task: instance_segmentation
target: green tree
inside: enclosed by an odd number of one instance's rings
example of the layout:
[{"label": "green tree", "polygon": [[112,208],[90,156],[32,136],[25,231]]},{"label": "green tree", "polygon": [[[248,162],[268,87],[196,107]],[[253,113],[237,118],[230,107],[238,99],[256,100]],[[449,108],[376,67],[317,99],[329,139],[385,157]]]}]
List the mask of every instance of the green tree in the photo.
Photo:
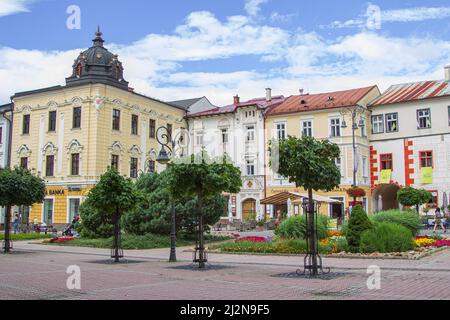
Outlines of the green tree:
[{"label": "green tree", "polygon": [[[144,235],[150,233],[165,235],[169,234],[171,230],[171,207],[170,192],[168,188],[168,171],[141,175],[136,182],[135,187],[141,192],[142,196],[134,209],[126,213],[123,217],[123,226],[126,232],[138,235]],[[188,236],[194,234],[198,219],[196,213],[197,197],[193,195],[175,199],[177,233],[181,231]],[[226,208],[226,199],[223,195],[219,194],[205,200],[204,207],[204,221],[205,225],[214,225],[224,213]]]},{"label": "green tree", "polygon": [[358,205],[352,209],[348,225],[346,229],[346,237],[348,242],[349,250],[352,252],[360,252],[360,244],[361,234],[372,227],[372,224],[362,206]]},{"label": "green tree", "polygon": [[6,207],[5,218],[5,245],[4,250],[7,254],[10,250],[10,228],[11,208],[14,206],[30,206],[36,203],[39,203],[43,201],[45,197],[45,182],[40,178],[33,175],[27,170],[20,168],[9,169],[11,168],[6,168],[4,169],[0,169],[0,207],[2,206]]},{"label": "green tree", "polygon": [[399,203],[400,203],[405,206],[415,206],[416,208],[417,213],[419,213],[419,209],[420,205],[427,203],[432,200],[432,194],[429,192],[425,190],[421,189],[417,189],[410,187],[406,187],[408,188],[403,188],[398,191],[397,196]]},{"label": "green tree", "polygon": [[204,229],[203,227],[205,202],[224,192],[234,193],[238,193],[242,185],[241,174],[240,170],[232,164],[226,156],[219,159],[210,159],[204,150],[199,154],[183,158],[175,159],[168,169],[168,184],[170,193],[174,199],[182,199],[193,196],[197,196],[196,207],[196,211],[198,219],[198,231],[199,267],[204,269],[204,246],[203,237]]},{"label": "green tree", "polygon": [[103,228],[107,228],[108,224],[113,227],[114,240],[113,245],[115,262],[119,262],[120,230],[120,219],[122,214],[127,211],[133,209],[138,199],[138,196],[135,191],[132,181],[120,175],[118,171],[113,168],[109,168],[107,172],[100,177],[100,180],[88,194],[88,203],[95,211],[93,211],[98,217],[103,224]]},{"label": "green tree", "polygon": [[312,268],[311,272],[314,277],[318,273],[317,254],[317,243],[315,227],[315,219],[313,195],[313,191],[330,191],[339,186],[341,177],[340,172],[335,163],[335,159],[340,157],[340,150],[337,145],[327,140],[318,141],[312,137],[306,137],[298,138],[290,136],[286,139],[281,141],[272,140],[269,149],[271,156],[270,165],[273,171],[283,176],[288,178],[291,183],[295,183],[297,187],[303,187],[308,193],[309,206],[308,211],[308,228],[310,236],[310,252],[312,259]]}]

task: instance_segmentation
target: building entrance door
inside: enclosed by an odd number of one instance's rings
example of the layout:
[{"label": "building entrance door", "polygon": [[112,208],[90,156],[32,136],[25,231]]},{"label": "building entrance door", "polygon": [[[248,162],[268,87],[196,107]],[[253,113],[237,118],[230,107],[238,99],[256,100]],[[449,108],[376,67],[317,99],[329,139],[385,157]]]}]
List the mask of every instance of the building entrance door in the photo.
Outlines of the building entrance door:
[{"label": "building entrance door", "polygon": [[244,221],[248,221],[255,218],[256,216],[256,200],[254,199],[246,199],[242,204],[242,220]]},{"label": "building entrance door", "polygon": [[44,201],[44,205],[43,222],[48,225],[52,225],[53,223],[53,199],[45,199]]},{"label": "building entrance door", "polygon": [[345,216],[344,215],[344,203],[343,203],[345,199],[340,197],[332,197],[331,199],[342,201],[342,203],[334,203],[330,204],[330,215],[331,219],[335,219],[337,220],[337,224],[338,226],[342,225]]}]

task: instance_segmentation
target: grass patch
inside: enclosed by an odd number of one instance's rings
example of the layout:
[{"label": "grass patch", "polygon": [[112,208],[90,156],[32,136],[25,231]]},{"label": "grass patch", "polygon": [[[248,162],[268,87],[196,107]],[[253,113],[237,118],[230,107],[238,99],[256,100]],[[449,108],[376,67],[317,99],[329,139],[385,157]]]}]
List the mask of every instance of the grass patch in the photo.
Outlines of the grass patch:
[{"label": "grass patch", "polygon": [[[10,236],[12,241],[20,241],[48,239],[49,239],[53,236],[50,235],[40,234],[11,234]],[[4,233],[0,233],[0,241],[2,241],[6,238],[5,237]]]},{"label": "grass patch", "polygon": [[[122,248],[128,250],[141,250],[145,249],[168,248],[170,247],[170,236],[165,236],[152,234],[148,234],[143,236],[129,235],[122,235]],[[94,239],[80,238],[75,240],[57,244],[54,245],[67,246],[101,248],[111,248],[113,240],[113,238],[103,239]],[[195,240],[179,238],[177,241],[177,247],[194,245]],[[208,242],[217,242],[227,240],[230,238],[228,237],[218,236],[206,236]]]}]

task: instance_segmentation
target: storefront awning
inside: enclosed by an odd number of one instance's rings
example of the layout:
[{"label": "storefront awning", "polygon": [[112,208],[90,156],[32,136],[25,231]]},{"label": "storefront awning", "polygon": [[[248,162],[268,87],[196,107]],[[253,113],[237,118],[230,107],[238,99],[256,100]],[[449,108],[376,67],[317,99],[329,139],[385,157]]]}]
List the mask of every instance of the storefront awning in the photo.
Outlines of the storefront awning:
[{"label": "storefront awning", "polygon": [[[302,203],[304,198],[308,199],[308,195],[303,193],[291,192],[282,192],[267,198],[260,201],[261,204],[266,205],[283,205],[287,203],[290,198],[293,204],[297,204]],[[326,197],[318,195],[313,195],[314,202],[325,203],[343,203],[340,201],[336,200]]]}]

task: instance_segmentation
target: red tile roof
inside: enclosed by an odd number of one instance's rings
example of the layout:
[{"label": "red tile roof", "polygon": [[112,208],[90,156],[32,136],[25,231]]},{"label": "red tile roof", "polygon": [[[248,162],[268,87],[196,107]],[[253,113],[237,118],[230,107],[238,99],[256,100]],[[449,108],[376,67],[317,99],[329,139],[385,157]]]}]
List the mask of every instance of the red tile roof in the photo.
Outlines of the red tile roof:
[{"label": "red tile roof", "polygon": [[264,110],[270,107],[281,104],[285,100],[285,96],[273,96],[271,101],[267,101],[266,98],[257,98],[237,104],[234,104],[215,108],[201,112],[193,114],[188,115],[187,118],[191,118],[207,116],[211,116],[230,113],[234,113],[238,108],[253,106],[255,106],[259,109]]},{"label": "red tile roof", "polygon": [[377,86],[375,86],[361,88],[348,90],[316,94],[307,94],[288,97],[282,104],[270,108],[265,114],[269,116],[302,112],[314,111],[315,110],[330,109],[356,105],[360,101],[371,91]]},{"label": "red tile roof", "polygon": [[449,82],[445,81],[425,81],[419,82],[393,85],[385,92],[379,97],[370,103],[370,106],[374,106],[381,105],[398,103],[425,99],[450,95],[450,86]]}]

